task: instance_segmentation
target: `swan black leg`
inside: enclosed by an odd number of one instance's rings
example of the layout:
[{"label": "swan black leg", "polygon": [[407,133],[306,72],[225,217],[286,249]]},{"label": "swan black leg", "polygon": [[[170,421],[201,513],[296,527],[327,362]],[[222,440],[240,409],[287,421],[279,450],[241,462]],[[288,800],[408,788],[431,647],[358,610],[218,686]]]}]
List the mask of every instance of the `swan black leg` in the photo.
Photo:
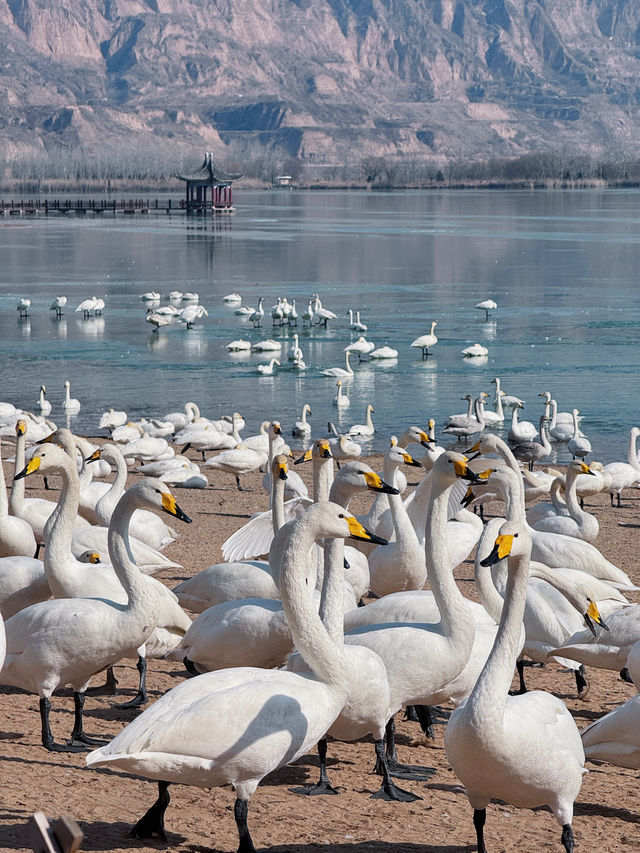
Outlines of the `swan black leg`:
[{"label": "swan black leg", "polygon": [[119,704],[114,704],[113,707],[121,708],[125,709],[130,708],[140,707],[148,702],[148,696],[146,690],[146,681],[147,663],[145,658],[139,656],[136,666],[139,673],[139,686],[135,697],[128,702]]},{"label": "swan black leg", "polygon": [[525,680],[524,673],[525,662],[523,659],[519,659],[516,664],[519,680],[519,687],[517,691],[510,691],[510,695],[521,695],[528,692]]},{"label": "swan black leg", "polygon": [[381,767],[383,779],[381,787],[372,797],[374,799],[382,799],[390,801],[409,802],[413,802],[422,798],[396,786],[390,774],[384,748],[384,739],[375,740],[376,765]]},{"label": "swan black leg", "polygon": [[67,743],[67,745],[80,747],[85,746],[97,746],[106,745],[107,741],[93,738],[86,735],[83,730],[83,710],[85,699],[85,694],[80,692],[74,691],[74,725],[70,740]]},{"label": "swan black leg", "polygon": [[473,821],[476,832],[478,853],[487,853],[484,841],[484,827],[486,819],[486,809],[478,810],[480,809],[474,809]]},{"label": "swan black leg", "polygon": [[185,657],[183,661],[185,668],[190,676],[196,676],[200,674],[199,670],[197,668],[193,662],[186,657]]},{"label": "swan black leg", "polygon": [[563,827],[561,839],[567,853],[573,853],[574,847],[574,836],[572,830],[571,824],[564,824]]},{"label": "swan black leg", "polygon": [[255,853],[255,849],[249,832],[247,819],[248,813],[248,800],[236,799],[234,806],[234,815],[238,831],[239,839],[239,845],[237,853]]},{"label": "swan black leg", "polygon": [[590,689],[590,684],[586,677],[586,671],[585,667],[582,663],[578,669],[574,670],[578,698],[585,699]]},{"label": "swan black leg", "polygon": [[[404,765],[398,762],[395,741],[395,725],[393,717],[387,723],[385,731],[386,749],[386,767],[390,775],[396,778],[410,779],[415,780],[426,780],[435,773],[435,769],[426,767]],[[384,776],[385,769],[376,752],[377,758],[375,768],[375,773]]]},{"label": "swan black leg", "polygon": [[326,768],[327,742],[325,737],[318,742],[317,746],[320,763],[320,780],[313,786],[289,789],[294,793],[308,795],[338,795],[339,792],[330,784],[328,777]]},{"label": "swan black leg", "polygon": [[237,489],[240,491],[244,491],[243,487],[242,487],[240,482],[239,475],[237,475],[235,476],[237,487]]},{"label": "swan black leg", "polygon": [[627,667],[623,667],[620,671],[619,675],[622,681],[629,683],[634,684],[633,680],[630,675],[629,671]]},{"label": "swan black leg", "polygon": [[118,682],[114,673],[113,667],[107,667],[105,684],[92,688],[88,688],[84,693],[91,696],[100,695],[116,696],[118,692],[117,688]]},{"label": "swan black leg", "polygon": [[164,828],[164,816],[167,808],[170,802],[170,797],[168,789],[170,783],[165,781],[158,781],[158,797],[156,801],[145,814],[130,831],[130,835],[139,839],[144,839],[153,837],[154,835],[166,842],[167,840]]},{"label": "swan black leg", "polygon": [[46,697],[41,697],[39,704],[39,708],[41,720],[41,724],[42,744],[47,750],[55,752],[75,752],[84,751],[83,747],[80,748],[68,745],[64,745],[55,743],[50,727],[49,717],[51,706],[50,700]]},{"label": "swan black leg", "polygon": [[419,705],[414,707],[417,718],[425,737],[431,740],[435,740],[434,724],[435,716],[430,706]]}]

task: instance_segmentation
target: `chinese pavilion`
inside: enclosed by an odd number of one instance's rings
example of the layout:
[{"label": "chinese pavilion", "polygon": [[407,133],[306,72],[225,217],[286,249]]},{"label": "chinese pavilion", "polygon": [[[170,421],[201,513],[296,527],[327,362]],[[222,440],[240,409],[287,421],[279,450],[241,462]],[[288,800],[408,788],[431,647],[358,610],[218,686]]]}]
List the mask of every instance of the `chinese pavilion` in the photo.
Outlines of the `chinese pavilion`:
[{"label": "chinese pavilion", "polygon": [[185,208],[187,213],[202,213],[210,210],[214,212],[228,212],[232,210],[232,182],[241,178],[242,174],[230,174],[226,173],[214,164],[212,152],[206,152],[204,161],[200,168],[192,174],[186,175],[176,174],[176,178],[186,182],[186,193],[185,198],[181,205]]}]

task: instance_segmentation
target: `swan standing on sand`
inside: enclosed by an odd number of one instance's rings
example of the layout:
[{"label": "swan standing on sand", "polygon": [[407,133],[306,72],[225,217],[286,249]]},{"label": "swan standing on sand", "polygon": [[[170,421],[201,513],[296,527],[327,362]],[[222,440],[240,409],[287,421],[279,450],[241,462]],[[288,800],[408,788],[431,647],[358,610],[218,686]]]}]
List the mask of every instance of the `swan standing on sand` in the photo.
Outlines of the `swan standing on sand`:
[{"label": "swan standing on sand", "polygon": [[584,768],[584,751],[575,722],[563,702],[552,695],[537,691],[518,696],[508,696],[515,663],[525,604],[531,541],[524,526],[516,522],[507,522],[502,526],[492,554],[482,562],[485,567],[509,556],[507,589],[499,629],[489,658],[466,704],[453,711],[445,732],[445,751],[453,770],[465,786],[469,800],[473,808],[478,850],[485,853],[484,830],[487,806],[492,798],[498,798],[518,807],[533,808],[545,805],[551,809],[562,827],[562,842],[567,853],[573,853],[574,843],[572,828],[573,804],[580,790]]},{"label": "swan standing on sand", "polygon": [[431,325],[430,332],[418,337],[409,346],[421,348],[422,352],[422,357],[425,358],[429,355],[429,347],[435,346],[438,340],[438,339],[434,332],[437,321],[432,321]]},{"label": "swan standing on sand", "polygon": [[239,491],[243,491],[240,481],[240,475],[258,470],[264,459],[263,455],[239,443],[235,448],[223,451],[216,456],[209,459],[203,464],[203,467],[224,471],[233,474]]},{"label": "swan standing on sand", "polygon": [[[164,511],[185,521],[191,521],[177,505],[167,487],[158,481],[145,479],[134,486],[123,496],[115,512],[109,535],[109,551],[115,572],[127,598],[127,603],[120,603],[104,598],[72,598],[41,602],[19,612],[6,622],[7,654],[0,676],[0,683],[19,687],[39,694],[43,746],[48,750],[62,752],[84,750],[88,744],[97,744],[84,734],[82,716],[84,694],[91,677],[143,644],[154,629],[158,619],[159,607],[157,596],[130,559],[126,542],[126,530],[131,513],[139,507]],[[56,687],[68,685],[73,686],[75,711],[74,726],[70,743],[66,746],[54,742],[49,723],[50,698]],[[57,447],[41,450],[41,456],[51,453],[65,453]]]},{"label": "swan standing on sand", "polygon": [[336,504],[322,503],[310,507],[304,515],[280,529],[273,542],[270,555],[274,572],[280,579],[282,601],[295,644],[313,673],[301,675],[288,671],[235,668],[201,675],[172,689],[124,729],[111,743],[87,756],[87,765],[112,765],[158,781],[159,800],[135,826],[132,833],[140,838],[156,834],[164,839],[164,813],[169,802],[167,787],[172,782],[212,788],[231,783],[236,793],[234,811],[242,853],[254,850],[247,823],[248,801],[265,775],[305,754],[324,735],[340,713],[349,691],[350,672],[341,643],[330,636],[312,605],[308,589],[308,553],[314,542],[325,538],[353,536],[369,540],[372,536],[352,517]]}]

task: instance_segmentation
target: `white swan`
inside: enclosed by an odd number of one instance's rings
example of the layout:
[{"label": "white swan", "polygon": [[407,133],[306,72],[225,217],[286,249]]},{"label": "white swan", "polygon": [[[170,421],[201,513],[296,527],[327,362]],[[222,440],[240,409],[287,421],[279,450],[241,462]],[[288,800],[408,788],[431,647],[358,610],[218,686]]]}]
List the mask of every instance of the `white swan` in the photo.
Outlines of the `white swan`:
[{"label": "white swan", "polygon": [[432,321],[429,333],[420,336],[413,341],[409,346],[420,348],[422,352],[422,357],[425,358],[429,355],[429,348],[435,346],[438,340],[437,336],[435,334],[435,326],[437,325],[437,321]]},{"label": "white swan", "polygon": [[[125,459],[119,449],[113,445],[104,445],[87,458],[86,462],[90,464],[102,458],[113,464],[116,469],[116,477],[106,493],[97,501],[95,508],[99,524],[107,528],[117,504],[125,491],[128,470]],[[137,539],[156,549],[161,550],[176,541],[177,533],[170,527],[157,515],[144,510],[137,510],[130,519],[129,528],[129,533]]]},{"label": "white swan", "polygon": [[355,315],[355,320],[353,311],[350,307],[347,312],[349,319],[349,328],[353,331],[362,332],[366,332],[368,329],[367,325],[366,325],[360,321],[360,312],[358,311]]},{"label": "white swan", "polygon": [[97,301],[97,297],[93,296],[83,300],[79,304],[75,309],[75,312],[83,312],[83,318],[85,319],[89,318],[91,314],[95,309]]},{"label": "white swan", "polygon": [[618,609],[606,615],[606,631],[597,631],[596,636],[585,630],[578,631],[552,652],[577,660],[584,664],[598,668],[619,671],[625,667],[631,649],[640,639],[640,605],[632,604]]},{"label": "white swan", "polygon": [[80,410],[81,406],[80,401],[76,398],[71,398],[70,393],[70,384],[68,380],[64,382],[65,394],[65,398],[63,402],[63,406],[67,412],[76,412]]},{"label": "white swan", "polygon": [[636,444],[638,435],[640,435],[640,429],[635,426],[631,428],[629,442],[627,462],[616,462],[610,463],[604,466],[604,472],[612,477],[610,492],[611,506],[614,507],[614,492],[617,496],[617,506],[621,507],[621,493],[625,488],[629,488],[637,484],[640,480],[640,463],[636,451]]},{"label": "white swan", "polygon": [[513,453],[518,461],[527,463],[530,471],[533,471],[534,463],[546,458],[551,454],[552,448],[547,438],[545,427],[548,419],[544,414],[540,417],[539,428],[539,442],[533,439],[518,443],[513,448]]},{"label": "white swan", "polygon": [[[551,568],[577,568],[610,583],[615,587],[622,590],[636,590],[628,575],[605,558],[594,545],[569,536],[539,531],[528,527],[528,532],[532,540],[532,559]],[[486,434],[467,452],[496,453],[517,473],[521,483],[519,466],[510,449],[502,439],[495,435]]]},{"label": "white swan", "polygon": [[578,425],[578,418],[579,412],[576,408],[572,410],[573,420],[573,434],[568,443],[568,448],[575,460],[576,457],[583,458],[590,453],[592,449],[590,441],[586,437],[581,435]]},{"label": "white swan", "polygon": [[216,456],[210,458],[204,463],[203,467],[224,471],[234,475],[238,491],[243,491],[240,481],[240,476],[257,470],[263,462],[263,454],[244,446],[242,443],[231,449],[223,451]]},{"label": "white swan", "polygon": [[344,352],[356,352],[360,361],[362,355],[367,355],[375,349],[375,345],[372,341],[367,341],[365,337],[360,336],[357,340],[346,347]]},{"label": "white swan", "polygon": [[0,616],[6,620],[21,610],[38,602],[48,600],[51,596],[51,591],[44,570],[43,561],[30,557],[18,556],[0,558]]},{"label": "white swan", "polygon": [[350,351],[345,351],[345,368],[335,367],[322,370],[322,374],[326,376],[343,379],[352,377],[354,373],[349,361]]},{"label": "white swan", "polygon": [[341,462],[348,461],[359,458],[362,452],[362,445],[352,440],[347,436],[343,434],[339,434],[334,424],[330,422],[328,426],[331,433],[333,433],[333,437],[328,438],[331,449],[331,453],[339,467]]},{"label": "white swan", "polygon": [[121,410],[117,411],[110,407],[109,410],[103,413],[100,418],[99,425],[99,429],[107,429],[110,433],[116,428],[127,423],[127,417],[126,412]]},{"label": "white swan", "polygon": [[58,296],[54,298],[49,310],[54,310],[56,313],[56,318],[60,318],[64,314],[63,310],[66,305],[68,300],[66,296]]},{"label": "white swan", "polygon": [[273,339],[266,339],[256,343],[251,346],[251,350],[255,352],[267,352],[280,351],[282,347],[282,343]]},{"label": "white swan", "polygon": [[176,431],[184,427],[187,423],[200,418],[200,411],[198,405],[192,402],[187,402],[184,407],[184,412],[171,412],[163,416],[163,420],[173,423],[174,427]]},{"label": "white swan", "polygon": [[514,697],[507,696],[517,654],[517,646],[525,603],[530,546],[530,540],[525,528],[516,522],[505,522],[492,555],[484,563],[509,556],[509,578],[503,614],[493,650],[466,704],[452,713],[445,734],[445,750],[451,766],[466,788],[472,806],[479,850],[485,850],[483,832],[487,806],[492,798],[498,798],[519,807],[549,806],[562,826],[562,840],[567,853],[573,851],[573,835],[571,827],[573,804],[580,790],[584,769],[584,754],[577,727],[565,705],[554,696],[537,691]]},{"label": "white swan", "polygon": [[50,401],[46,400],[46,386],[40,385],[39,399],[36,407],[42,415],[46,415],[50,414],[52,407]]},{"label": "white swan", "polygon": [[510,428],[508,432],[508,441],[515,444],[533,440],[538,433],[534,424],[529,421],[518,421],[518,410],[525,407],[521,404],[512,407],[512,416]]},{"label": "white swan", "polygon": [[333,536],[366,535],[364,529],[340,507],[325,503],[311,507],[302,517],[281,529],[273,543],[271,557],[281,582],[282,601],[296,646],[313,672],[302,676],[289,671],[236,668],[201,675],[174,688],[135,720],[108,745],[86,757],[89,766],[109,764],[159,781],[159,801],[134,828],[134,835],[145,836],[156,833],[164,837],[163,817],[168,802],[167,783],[194,784],[209,788],[232,783],[236,793],[235,815],[241,848],[249,851],[253,846],[247,824],[248,802],[263,776],[303,754],[322,737],[340,713],[349,690],[349,672],[341,645],[332,640],[311,604],[306,582],[307,564],[305,557],[314,541]]},{"label": "white swan", "polygon": [[145,317],[145,321],[154,327],[152,332],[157,333],[160,327],[166,326],[172,324],[172,319],[169,317],[153,311],[152,309],[148,309]]},{"label": "white swan", "polygon": [[300,419],[296,421],[292,429],[292,435],[295,437],[307,437],[311,435],[311,424],[307,422],[307,414],[311,414],[311,406],[306,402],[303,406]]},{"label": "white swan", "polygon": [[237,303],[242,301],[242,298],[240,294],[236,292],[233,292],[228,294],[223,297],[223,302],[232,304],[233,303]]},{"label": "white swan", "polygon": [[258,307],[248,319],[253,323],[254,330],[260,327],[265,312],[263,307],[264,297],[260,296],[258,300]]},{"label": "white swan", "polygon": [[369,353],[369,358],[373,360],[387,360],[397,359],[398,355],[398,350],[392,348],[388,346],[384,346],[376,349]]},{"label": "white swan", "polygon": [[151,291],[140,294],[139,298],[144,301],[160,301],[161,297],[160,293],[154,291]]},{"label": "white swan", "polygon": [[37,543],[31,526],[25,519],[9,514],[9,503],[6,490],[4,472],[2,462],[1,443],[0,439],[0,558],[14,556],[33,557],[36,553]]},{"label": "white swan", "polygon": [[296,332],[293,336],[293,342],[287,351],[287,356],[289,361],[294,361],[303,358],[303,354],[302,350],[299,345],[299,337]]},{"label": "white swan", "polygon": [[[60,599],[38,603],[19,612],[6,622],[7,654],[0,676],[0,683],[39,693],[43,747],[55,751],[77,751],[93,741],[83,734],[82,717],[85,690],[92,676],[142,645],[152,632],[158,619],[158,598],[130,559],[125,541],[127,520],[134,509],[140,506],[164,510],[177,517],[187,518],[177,506],[167,487],[157,481],[144,480],[134,486],[122,499],[115,514],[109,536],[109,551],[118,580],[124,593],[125,604],[106,598],[82,598]],[[55,743],[49,726],[50,698],[55,688],[69,684],[74,688],[75,720],[70,744],[66,747]],[[56,446],[41,451],[42,456],[67,455]]]},{"label": "white swan", "polygon": [[368,404],[366,410],[366,422],[363,424],[353,424],[345,434],[349,437],[364,436],[369,437],[374,435],[375,429],[371,416],[375,411],[373,404]]},{"label": "white swan", "polygon": [[488,356],[488,349],[482,345],[478,343],[474,343],[461,351],[462,356],[466,358],[483,358]]},{"label": "white swan", "polygon": [[275,374],[274,365],[280,367],[281,365],[280,361],[276,358],[272,358],[268,364],[261,364],[257,366],[257,371],[260,375],[267,376],[271,376]]},{"label": "white swan", "polygon": [[589,542],[594,542],[598,535],[599,525],[597,518],[593,515],[582,510],[576,496],[576,480],[579,474],[593,475],[590,467],[580,460],[575,460],[568,466],[565,489],[567,514],[559,514],[547,516],[531,524],[537,530],[565,534]]},{"label": "white swan", "polygon": [[496,302],[492,299],[486,299],[476,304],[474,308],[485,311],[485,321],[488,321],[490,318],[490,312],[494,310],[498,307]]},{"label": "white swan", "polygon": [[342,387],[342,382],[339,378],[336,383],[337,392],[333,399],[333,404],[338,408],[346,408],[350,406],[350,400],[348,396],[343,392]]},{"label": "white swan", "polygon": [[237,339],[226,345],[226,349],[230,352],[249,352],[251,349],[251,342],[247,340],[241,339]]}]

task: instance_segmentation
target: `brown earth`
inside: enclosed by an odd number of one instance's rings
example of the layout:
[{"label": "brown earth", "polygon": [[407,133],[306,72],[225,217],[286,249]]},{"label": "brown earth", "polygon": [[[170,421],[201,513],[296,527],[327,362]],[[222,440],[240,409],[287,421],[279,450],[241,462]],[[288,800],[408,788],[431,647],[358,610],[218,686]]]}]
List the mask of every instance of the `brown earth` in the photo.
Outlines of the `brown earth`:
[{"label": "brown earth", "polygon": [[[266,778],[250,803],[249,822],[257,849],[306,853],[328,847],[336,853],[399,853],[416,850],[432,853],[475,850],[471,810],[463,789],[446,762],[443,746],[444,725],[450,709],[443,707],[434,742],[426,744],[416,723],[398,723],[398,745],[401,761],[436,768],[429,782],[404,781],[399,784],[423,797],[412,805],[371,800],[379,779],[371,774],[374,750],[370,739],[354,744],[329,743],[329,774],[340,796],[308,798],[290,793],[290,787],[314,782],[319,771],[316,755],[310,755]],[[30,814],[39,808],[52,818],[68,811],[78,820],[85,834],[82,850],[102,851],[167,849],[179,853],[214,853],[237,849],[232,790],[171,787],[172,801],[166,816],[168,844],[139,842],[128,836],[129,829],[156,798],[156,784],[121,772],[86,770],[83,754],[51,754],[41,747],[37,697],[0,687],[0,850],[27,850],[24,826]],[[174,490],[180,504],[195,522],[182,528],[180,540],[166,552],[185,567],[182,572],[168,571],[161,578],[170,586],[220,559],[220,544],[254,512],[269,504],[257,475],[245,477],[247,492],[237,492],[231,477],[221,474],[206,491]],[[640,849],[640,792],[637,772],[604,765],[590,765],[575,807],[576,849],[610,853],[623,849]],[[529,686],[554,692],[565,701],[580,728],[635,694],[633,686],[622,682],[614,671],[590,670],[591,689],[585,700],[576,699],[573,677],[550,663],[543,669],[527,669]],[[549,810],[527,811],[499,803],[489,806],[485,840],[489,852],[561,850],[560,830]],[[598,545],[605,555],[640,584],[638,560],[638,493],[629,491],[621,509],[610,509],[608,496],[600,495],[587,501],[602,525]],[[112,737],[135,716],[135,712],[114,709],[106,698],[86,698],[85,729],[91,735]],[[184,671],[181,663],[150,661],[148,683],[152,700],[182,681]],[[52,728],[58,741],[68,737],[72,727],[72,695],[68,689],[53,697]],[[132,662],[117,667],[122,702],[133,696],[138,673]],[[455,573],[466,595],[474,597],[472,564],[467,560]],[[44,494],[29,479],[26,486],[30,495]]]}]

